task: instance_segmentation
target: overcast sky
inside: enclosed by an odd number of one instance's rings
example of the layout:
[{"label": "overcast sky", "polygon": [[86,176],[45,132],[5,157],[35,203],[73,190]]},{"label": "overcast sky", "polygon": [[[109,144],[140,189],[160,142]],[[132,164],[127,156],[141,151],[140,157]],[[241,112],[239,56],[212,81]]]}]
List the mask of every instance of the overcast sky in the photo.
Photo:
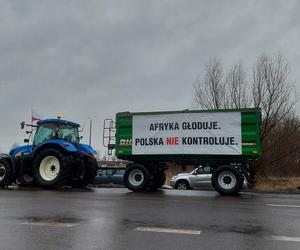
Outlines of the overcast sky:
[{"label": "overcast sky", "polygon": [[[129,1],[62,1],[0,0],[0,146],[0,150],[7,152],[15,141],[21,144],[26,135],[19,129],[19,122],[23,120],[30,121],[30,112],[32,108],[48,117],[52,117],[61,112],[65,118],[84,124],[87,133],[87,118],[91,117],[94,123],[93,146],[103,152],[102,143],[102,122],[104,118],[114,118],[116,112],[127,111],[176,110],[190,108],[193,104],[193,85],[197,77],[203,73],[204,65],[210,57],[217,57],[227,66],[242,60],[249,73],[256,58],[263,52],[273,54],[280,51],[291,65],[291,79],[296,82],[297,89],[300,90],[300,1],[264,1],[260,0],[256,1],[183,1],[143,0]],[[85,132],[84,141],[89,139]]]}]

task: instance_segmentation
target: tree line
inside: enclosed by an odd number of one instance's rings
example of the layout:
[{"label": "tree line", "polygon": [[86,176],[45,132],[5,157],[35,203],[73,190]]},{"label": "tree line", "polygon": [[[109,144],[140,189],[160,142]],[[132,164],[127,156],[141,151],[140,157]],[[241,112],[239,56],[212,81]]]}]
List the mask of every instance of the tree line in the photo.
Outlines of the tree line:
[{"label": "tree line", "polygon": [[204,74],[198,77],[194,86],[194,101],[197,107],[201,109],[212,109],[253,107],[260,108],[262,112],[261,134],[262,152],[262,157],[252,164],[253,171],[258,175],[263,176],[300,176],[300,120],[296,112],[295,108],[299,98],[297,97],[295,85],[290,79],[290,66],[286,59],[279,53],[275,55],[262,54],[258,57],[252,68],[252,72],[248,75],[241,62],[235,64],[226,72],[220,60],[216,58],[209,59],[205,66]]}]

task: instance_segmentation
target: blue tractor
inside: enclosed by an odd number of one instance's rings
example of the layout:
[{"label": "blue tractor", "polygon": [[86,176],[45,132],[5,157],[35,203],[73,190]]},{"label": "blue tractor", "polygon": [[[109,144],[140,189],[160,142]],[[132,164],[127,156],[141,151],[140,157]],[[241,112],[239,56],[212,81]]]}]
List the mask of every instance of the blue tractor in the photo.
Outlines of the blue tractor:
[{"label": "blue tractor", "polygon": [[56,119],[47,119],[38,121],[36,125],[21,123],[21,128],[32,127],[31,131],[26,131],[30,136],[34,132],[33,144],[29,145],[29,139],[25,139],[26,145],[15,148],[10,151],[9,155],[4,154],[0,154],[0,187],[8,186],[14,182],[18,182],[24,185],[33,185],[37,184],[45,188],[59,187],[67,185],[75,187],[82,187],[92,183],[96,175],[98,167],[96,159],[96,151],[88,145],[80,143],[79,129],[80,125],[71,121],[63,120],[59,117]]}]

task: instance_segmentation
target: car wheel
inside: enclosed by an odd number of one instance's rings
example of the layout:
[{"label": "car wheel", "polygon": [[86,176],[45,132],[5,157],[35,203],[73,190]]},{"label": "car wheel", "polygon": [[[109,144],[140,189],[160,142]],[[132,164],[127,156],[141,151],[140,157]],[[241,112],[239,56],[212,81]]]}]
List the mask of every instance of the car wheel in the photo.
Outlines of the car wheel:
[{"label": "car wheel", "polygon": [[189,183],[187,181],[183,180],[179,180],[176,184],[175,187],[176,189],[181,190],[186,190],[190,189]]}]

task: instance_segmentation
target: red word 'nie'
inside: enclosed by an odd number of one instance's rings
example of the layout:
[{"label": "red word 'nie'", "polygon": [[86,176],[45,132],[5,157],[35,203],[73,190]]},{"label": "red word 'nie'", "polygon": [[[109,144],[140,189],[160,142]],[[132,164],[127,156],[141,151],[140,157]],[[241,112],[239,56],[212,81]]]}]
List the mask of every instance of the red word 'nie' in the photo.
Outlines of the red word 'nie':
[{"label": "red word 'nie'", "polygon": [[178,145],[179,143],[179,137],[167,137],[166,140],[166,144],[169,145]]}]

